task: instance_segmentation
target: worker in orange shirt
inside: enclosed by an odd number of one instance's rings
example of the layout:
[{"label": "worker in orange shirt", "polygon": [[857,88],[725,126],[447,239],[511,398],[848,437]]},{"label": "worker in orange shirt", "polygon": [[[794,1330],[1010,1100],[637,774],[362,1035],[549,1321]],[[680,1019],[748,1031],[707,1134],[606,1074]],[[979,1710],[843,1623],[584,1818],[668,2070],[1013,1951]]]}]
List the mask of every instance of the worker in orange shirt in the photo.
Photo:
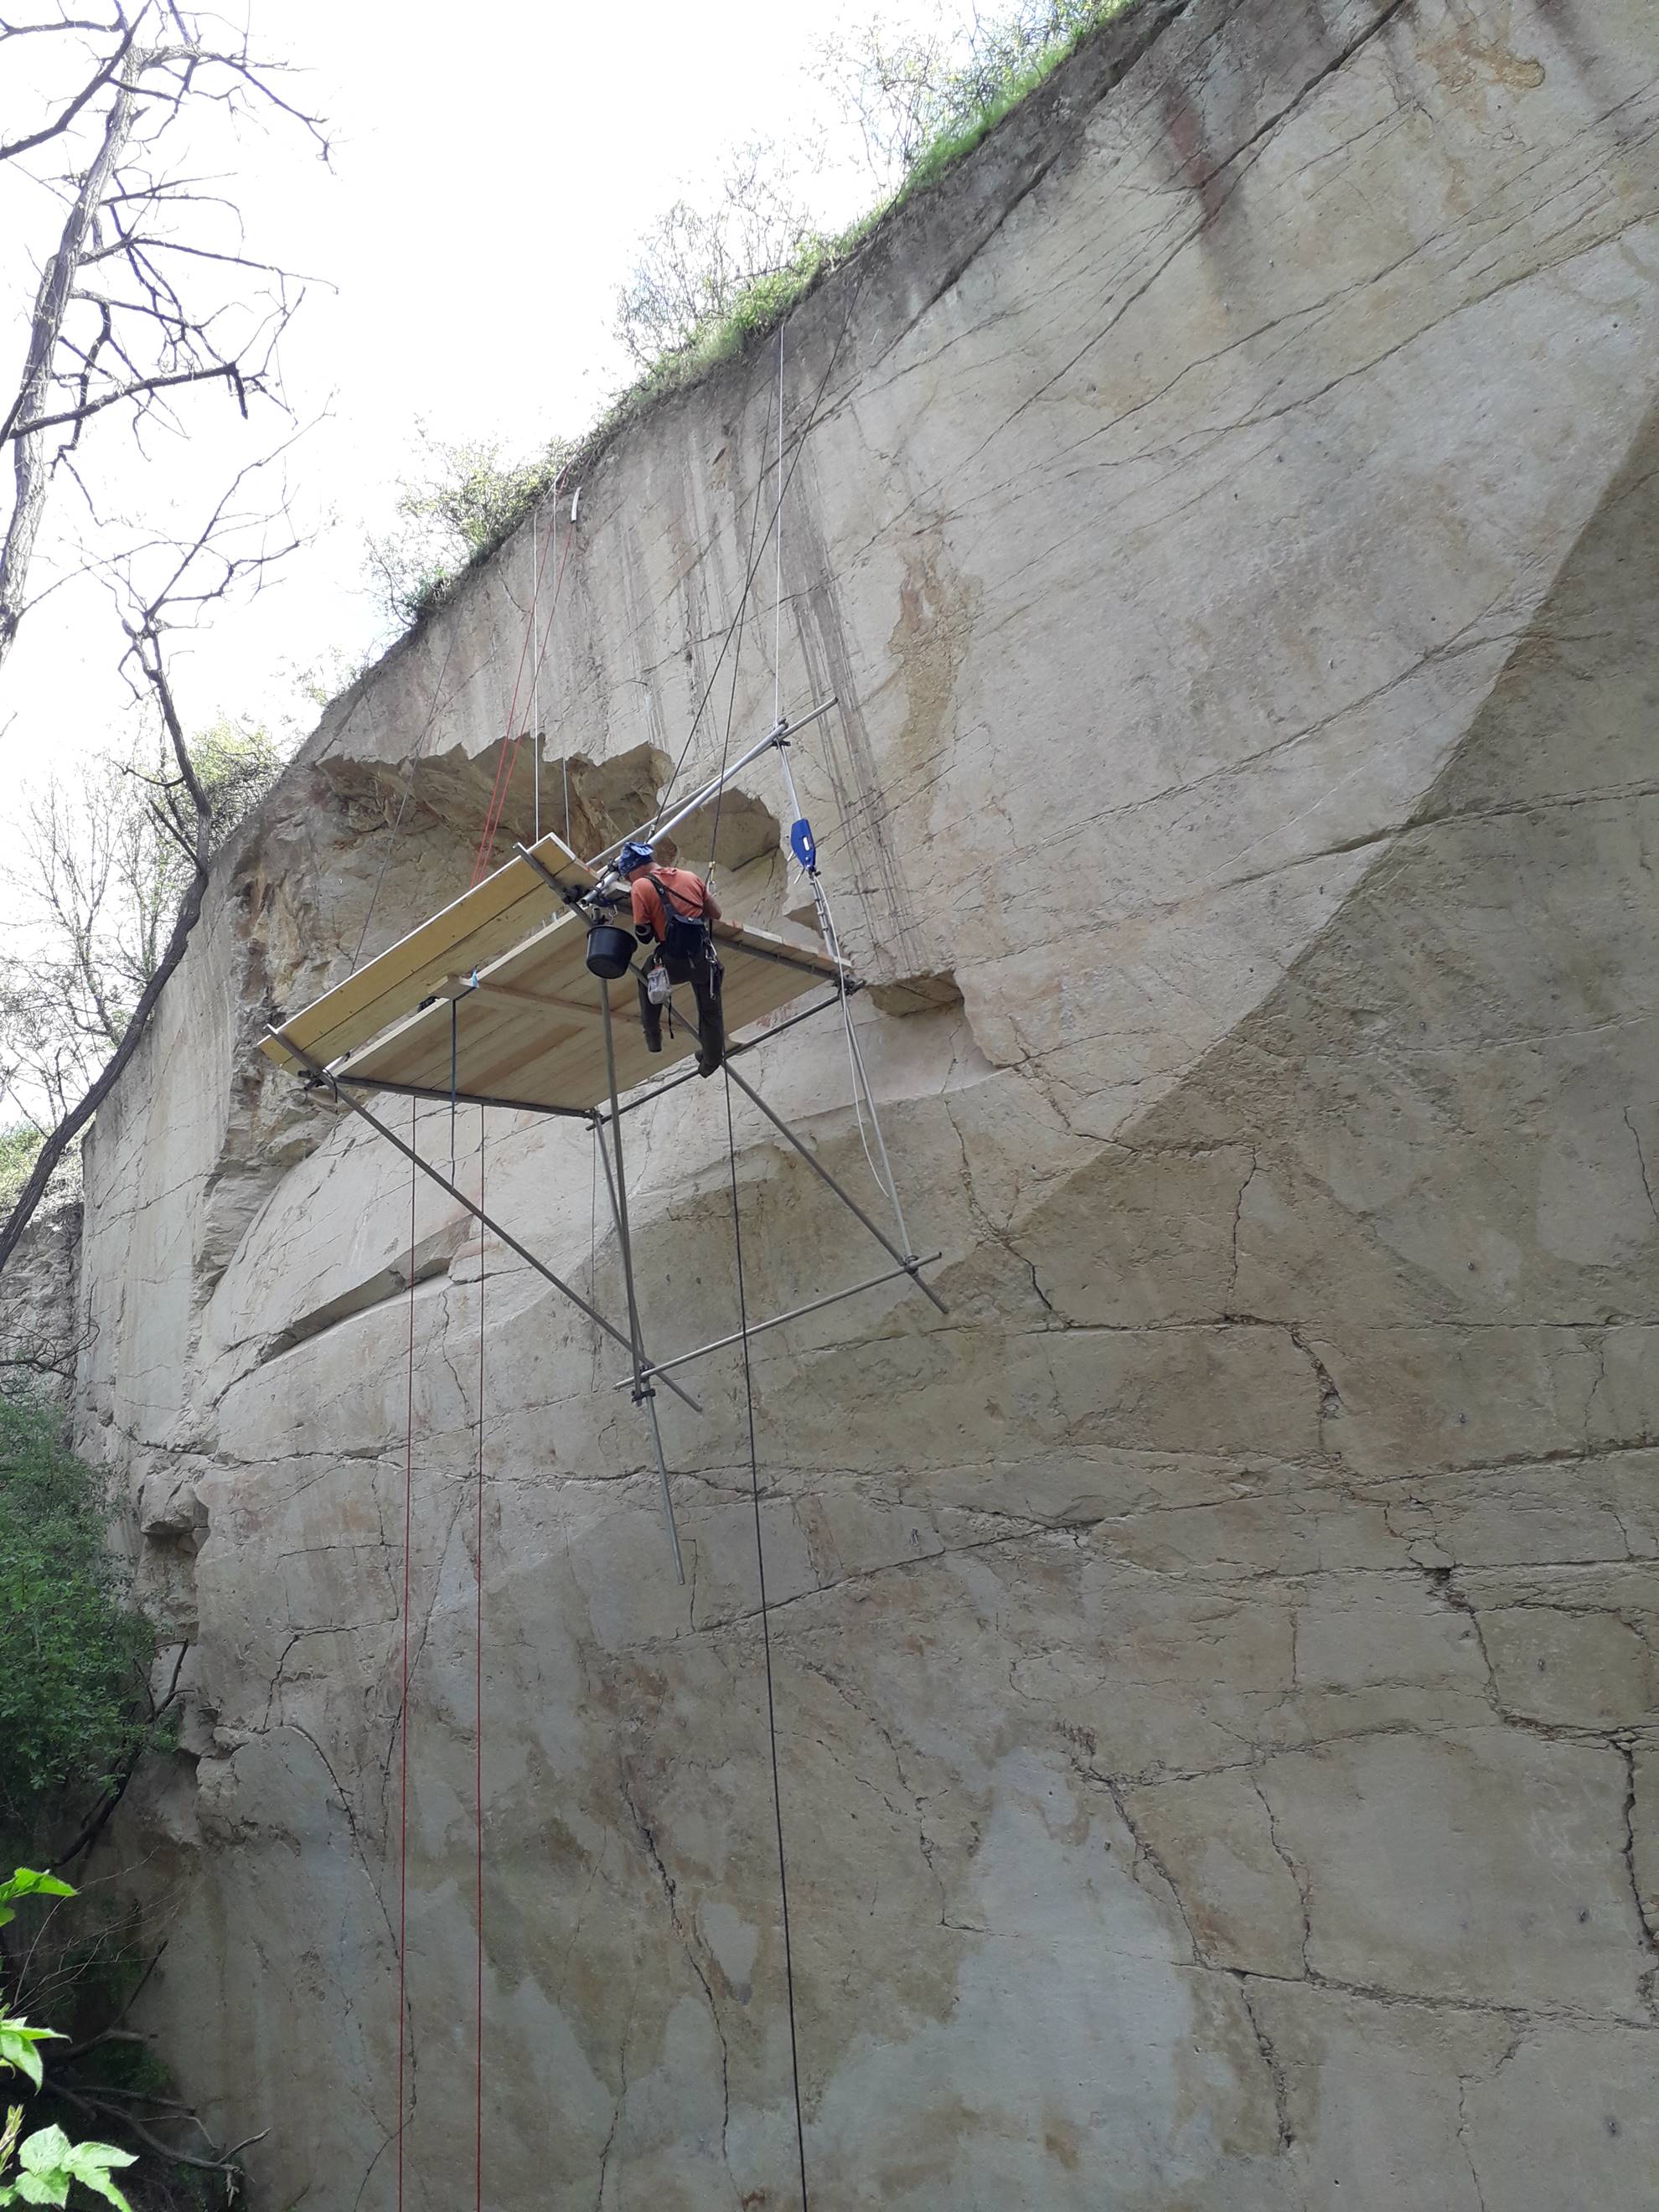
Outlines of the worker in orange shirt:
[{"label": "worker in orange shirt", "polygon": [[634,926],[639,940],[657,947],[638,981],[641,1016],[647,1051],[661,1051],[661,1004],[652,996],[651,970],[663,970],[671,982],[692,985],[697,1011],[699,1073],[710,1076],[721,1064],[726,1048],[721,993],[723,969],[716,953],[710,924],[720,919],[720,910],[705,880],[689,870],[659,865],[650,844],[629,840],[618,854],[616,866],[629,884]]}]

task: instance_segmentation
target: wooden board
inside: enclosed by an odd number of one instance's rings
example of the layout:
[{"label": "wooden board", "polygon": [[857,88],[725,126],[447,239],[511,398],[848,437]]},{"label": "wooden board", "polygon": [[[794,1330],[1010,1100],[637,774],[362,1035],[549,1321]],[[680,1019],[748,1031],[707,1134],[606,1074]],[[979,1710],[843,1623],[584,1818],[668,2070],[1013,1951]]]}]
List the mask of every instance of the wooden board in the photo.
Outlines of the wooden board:
[{"label": "wooden board", "polygon": [[[523,941],[532,931],[568,911],[559,895],[523,857],[514,859],[355,972],[349,978],[280,1024],[282,1035],[325,1065],[354,1048],[416,1008],[453,975],[466,975]],[[591,890],[598,878],[557,836],[550,833],[532,848],[543,866],[575,893]],[[279,1064],[291,1069],[301,1065],[274,1036],[264,1040],[263,1049]]]},{"label": "wooden board", "polygon": [[[282,1046],[284,1036],[338,1073],[447,1095],[452,1077],[452,1000],[454,1006],[455,1089],[461,1093],[509,1103],[583,1113],[608,1097],[599,982],[586,968],[586,924],[565,908],[537,928],[531,918],[561,902],[520,860],[502,870],[285,1024],[264,1048],[281,1065],[300,1065]],[[725,969],[724,1001],[728,1036],[838,975],[837,964],[821,951],[802,949],[764,932],[721,921],[714,927]],[[665,1020],[663,1053],[647,1053],[632,974],[611,985],[618,1088],[625,1092],[696,1053],[695,1004],[689,985],[675,990],[673,1035]],[[590,887],[595,878],[556,839],[543,839],[536,855],[574,888]],[[542,889],[539,903],[527,886],[500,884],[515,866]],[[525,918],[508,949],[501,950],[501,932],[515,913]],[[557,847],[557,866],[544,848]]]}]

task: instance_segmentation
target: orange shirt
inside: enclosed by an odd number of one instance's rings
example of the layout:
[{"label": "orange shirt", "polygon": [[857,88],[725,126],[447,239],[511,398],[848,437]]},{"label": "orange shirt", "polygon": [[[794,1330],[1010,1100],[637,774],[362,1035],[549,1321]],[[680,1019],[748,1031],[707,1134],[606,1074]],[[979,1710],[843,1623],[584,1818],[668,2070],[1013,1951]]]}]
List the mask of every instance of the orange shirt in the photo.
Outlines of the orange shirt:
[{"label": "orange shirt", "polygon": [[635,924],[647,926],[656,941],[662,944],[667,933],[662,902],[653,877],[665,884],[682,917],[714,921],[720,918],[720,909],[702,878],[689,870],[659,866],[635,878],[629,886]]}]

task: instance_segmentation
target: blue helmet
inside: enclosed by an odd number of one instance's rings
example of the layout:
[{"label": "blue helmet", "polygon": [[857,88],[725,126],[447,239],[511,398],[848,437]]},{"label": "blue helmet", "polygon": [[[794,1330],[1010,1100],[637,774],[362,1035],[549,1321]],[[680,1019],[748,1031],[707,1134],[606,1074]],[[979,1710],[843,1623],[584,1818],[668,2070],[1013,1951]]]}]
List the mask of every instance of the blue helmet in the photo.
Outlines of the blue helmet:
[{"label": "blue helmet", "polygon": [[616,865],[619,872],[624,875],[635,868],[654,865],[655,855],[650,844],[636,840],[630,840],[624,843],[617,854]]}]

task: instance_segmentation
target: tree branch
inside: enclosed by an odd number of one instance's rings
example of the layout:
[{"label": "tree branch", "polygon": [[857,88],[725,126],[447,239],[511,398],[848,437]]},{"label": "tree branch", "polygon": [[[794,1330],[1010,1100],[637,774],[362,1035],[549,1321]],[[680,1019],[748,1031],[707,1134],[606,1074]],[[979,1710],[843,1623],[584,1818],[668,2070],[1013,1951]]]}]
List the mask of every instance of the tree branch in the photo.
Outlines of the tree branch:
[{"label": "tree branch", "polygon": [[82,405],[20,424],[6,434],[9,441],[67,423],[78,423],[120,400],[182,385],[220,379],[229,380],[234,387],[242,415],[247,416],[247,391],[259,388],[255,380],[245,379],[236,362],[225,363],[143,379]]},{"label": "tree branch", "polygon": [[[27,137],[0,143],[0,161],[16,158],[60,136],[103,88],[112,81],[133,46],[137,27],[149,10],[146,4],[126,27],[117,50],[52,124]],[[76,21],[23,27],[28,30],[41,31],[79,28],[113,32],[123,20],[118,8],[115,21],[106,26]],[[6,27],[8,35],[23,34]]]}]

